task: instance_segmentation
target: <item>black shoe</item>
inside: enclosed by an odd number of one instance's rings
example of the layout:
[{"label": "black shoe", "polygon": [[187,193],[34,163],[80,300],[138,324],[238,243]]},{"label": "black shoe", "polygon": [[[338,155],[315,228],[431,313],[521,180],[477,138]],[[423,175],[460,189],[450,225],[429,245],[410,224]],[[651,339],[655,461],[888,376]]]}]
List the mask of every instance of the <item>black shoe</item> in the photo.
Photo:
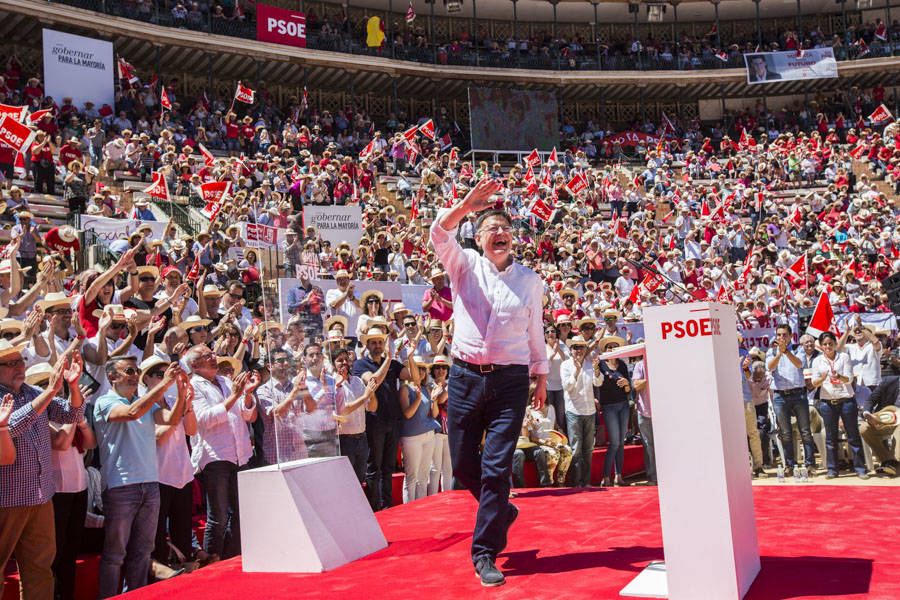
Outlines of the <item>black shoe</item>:
[{"label": "black shoe", "polygon": [[768,474],[761,467],[754,470],[753,471],[752,475],[754,479],[757,478],[768,478]]},{"label": "black shoe", "polygon": [[479,577],[483,586],[488,587],[495,587],[505,584],[505,577],[501,571],[495,567],[494,561],[490,558],[483,558],[478,560],[475,566],[476,573]]},{"label": "black shoe", "polygon": [[794,472],[794,468],[792,467],[786,467],[784,470],[784,477],[787,478],[793,477]]},{"label": "black shoe", "polygon": [[506,548],[508,541],[508,532],[511,527],[519,515],[519,509],[513,504],[509,502],[509,511],[507,516],[507,520],[501,541],[500,547],[498,551],[498,554]]},{"label": "black shoe", "polygon": [[861,479],[862,480],[866,480],[870,479],[870,477],[867,473],[863,472],[861,473],[857,473],[857,477]]},{"label": "black shoe", "polygon": [[828,471],[825,477],[825,478],[829,480],[834,479],[838,477],[838,473],[833,471]]},{"label": "black shoe", "polygon": [[889,460],[882,463],[881,467],[883,472],[891,476],[896,476],[900,467],[900,463],[894,460]]}]

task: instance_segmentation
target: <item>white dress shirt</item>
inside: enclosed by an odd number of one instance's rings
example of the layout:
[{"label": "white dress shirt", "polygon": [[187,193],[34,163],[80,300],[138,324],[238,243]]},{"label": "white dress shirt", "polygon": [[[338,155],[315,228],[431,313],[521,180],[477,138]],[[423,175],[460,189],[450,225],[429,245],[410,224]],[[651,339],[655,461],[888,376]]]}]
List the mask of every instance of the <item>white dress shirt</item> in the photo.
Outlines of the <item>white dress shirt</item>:
[{"label": "white dress shirt", "polygon": [[[183,418],[174,426],[174,430],[162,444],[157,443],[157,463],[159,483],[180,489],[194,480],[194,471],[186,441]],[[177,387],[174,383],[165,390],[163,397],[170,412],[177,401]],[[143,396],[148,390],[142,384],[139,388],[139,396]]]},{"label": "white dress shirt", "polygon": [[335,288],[327,291],[325,295],[325,302],[328,306],[328,310],[332,316],[344,316],[347,320],[346,335],[350,335],[357,330],[358,320],[361,313],[360,309],[352,300],[349,296],[342,302],[338,309],[330,308],[333,303],[345,294],[339,289]]},{"label": "white dress shirt", "polygon": [[855,343],[845,345],[851,363],[853,375],[856,379],[857,384],[869,386],[877,386],[881,381],[882,377],[880,359],[880,354],[875,352],[873,344],[868,341],[861,347]]},{"label": "white dress shirt", "polygon": [[[336,407],[336,412],[340,414],[345,405],[356,400],[366,392],[366,387],[360,378],[351,375],[348,380],[342,385],[338,387],[335,395]],[[365,417],[366,413],[365,404],[343,417],[347,420],[338,425],[339,434],[357,434],[364,433],[366,428]]]},{"label": "white dress shirt", "polygon": [[576,366],[573,358],[568,358],[560,365],[560,375],[563,387],[565,411],[578,415],[593,415],[596,411],[593,389],[595,385],[599,387],[603,382],[603,375],[599,373],[596,378],[592,363],[586,359],[577,379],[575,378]]},{"label": "white dress shirt", "polygon": [[193,405],[198,427],[197,434],[191,436],[192,455],[191,459],[195,472],[202,470],[208,463],[216,461],[228,461],[242,467],[252,456],[249,432],[246,423],[252,419],[253,409],[244,408],[244,397],[238,399],[227,412],[224,406],[225,399],[231,394],[231,382],[220,376],[216,376],[216,384],[198,375],[193,375],[191,380],[195,393]]},{"label": "white dress shirt", "polygon": [[333,431],[337,427],[333,415],[335,411],[335,379],[325,374],[325,384],[308,372],[306,380],[306,385],[317,406],[316,410],[304,418],[303,429],[310,431]]},{"label": "white dress shirt", "polygon": [[501,272],[490,261],[473,250],[463,250],[456,240],[456,228],[448,230],[441,227],[440,220],[445,208],[431,226],[430,237],[436,252],[452,283],[455,327],[452,352],[455,357],[476,364],[528,365],[532,374],[546,374],[549,370],[543,333],[542,309],[543,283],[535,272],[515,262]]}]

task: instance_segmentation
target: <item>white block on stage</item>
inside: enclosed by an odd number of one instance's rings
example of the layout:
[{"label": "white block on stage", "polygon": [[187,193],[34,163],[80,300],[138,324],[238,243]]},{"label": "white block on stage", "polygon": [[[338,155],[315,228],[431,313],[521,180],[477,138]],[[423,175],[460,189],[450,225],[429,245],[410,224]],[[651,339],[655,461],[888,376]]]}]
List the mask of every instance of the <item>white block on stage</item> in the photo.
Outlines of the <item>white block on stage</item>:
[{"label": "white block on stage", "polygon": [[275,465],[239,472],[238,477],[242,555],[242,569],[246,572],[321,572],[333,569],[386,547],[387,543],[347,457],[305,459],[282,464],[280,469]]},{"label": "white block on stage", "polygon": [[670,600],[738,600],[746,594],[760,569],[760,564],[741,386],[736,321],[733,306],[714,303],[690,303],[646,308],[644,315],[647,367],[656,454],[667,593]]}]

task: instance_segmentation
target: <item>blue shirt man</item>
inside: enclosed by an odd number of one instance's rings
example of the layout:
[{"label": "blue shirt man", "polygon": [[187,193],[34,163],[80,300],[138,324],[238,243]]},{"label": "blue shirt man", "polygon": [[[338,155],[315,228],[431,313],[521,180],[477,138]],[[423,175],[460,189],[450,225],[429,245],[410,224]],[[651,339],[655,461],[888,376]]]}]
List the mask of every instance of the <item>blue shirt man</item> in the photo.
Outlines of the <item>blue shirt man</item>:
[{"label": "blue shirt man", "polygon": [[772,388],[774,392],[773,406],[778,424],[786,475],[792,475],[795,460],[791,417],[795,416],[803,443],[806,465],[811,471],[815,465],[815,447],[811,433],[806,383],[803,374],[803,350],[791,345],[792,330],[788,324],[777,325],[775,340],[766,355],[766,366],[772,374]]}]

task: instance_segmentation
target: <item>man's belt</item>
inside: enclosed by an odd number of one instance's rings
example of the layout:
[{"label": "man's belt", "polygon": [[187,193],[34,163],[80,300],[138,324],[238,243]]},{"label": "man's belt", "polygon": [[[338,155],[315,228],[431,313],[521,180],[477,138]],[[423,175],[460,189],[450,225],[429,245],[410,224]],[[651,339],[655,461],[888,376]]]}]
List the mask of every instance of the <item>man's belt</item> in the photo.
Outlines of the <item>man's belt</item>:
[{"label": "man's belt", "polygon": [[782,394],[794,394],[805,393],[809,391],[804,387],[795,387],[797,388],[792,388],[784,390],[775,390]]},{"label": "man's belt", "polygon": [[524,365],[516,365],[482,364],[471,363],[455,357],[452,358],[453,364],[478,374],[486,374],[503,370],[509,368],[522,366]]},{"label": "man's belt", "polygon": [[855,402],[855,398],[840,398],[838,399],[821,399],[821,401],[826,403],[830,405],[840,405],[846,402]]}]

